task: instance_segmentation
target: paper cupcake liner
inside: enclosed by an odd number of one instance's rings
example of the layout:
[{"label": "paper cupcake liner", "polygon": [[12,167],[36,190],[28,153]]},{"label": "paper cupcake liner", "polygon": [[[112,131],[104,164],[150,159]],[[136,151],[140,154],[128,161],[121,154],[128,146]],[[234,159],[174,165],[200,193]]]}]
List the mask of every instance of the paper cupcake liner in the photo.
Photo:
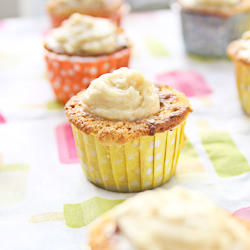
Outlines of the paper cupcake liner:
[{"label": "paper cupcake liner", "polygon": [[180,125],[171,131],[167,131],[163,133],[158,133],[154,136],[145,136],[131,143],[123,145],[115,145],[109,146],[99,143],[94,135],[87,135],[82,132],[72,125],[74,135],[77,149],[81,164],[86,176],[89,181],[98,186],[107,190],[118,192],[136,192],[155,188],[165,183],[174,175],[179,155],[183,145],[184,137],[184,130],[185,122]]},{"label": "paper cupcake liner", "polygon": [[[122,18],[128,14],[130,10],[130,8],[129,4],[125,3],[127,4],[123,4],[123,6],[117,11],[113,13],[109,16],[104,15],[106,14],[100,15],[94,15],[92,16],[98,17],[105,18],[109,19],[119,27],[120,25],[121,27],[121,22]],[[53,28],[59,27],[62,23],[64,21],[70,17],[70,15],[56,15],[52,13],[49,13],[50,18],[51,22]]]},{"label": "paper cupcake liner", "polygon": [[181,13],[182,27],[184,40],[187,52],[191,54],[202,56],[217,57],[226,57],[226,49],[228,45],[231,41],[235,40],[241,37],[242,33],[248,30],[250,22],[250,12],[244,12],[227,18],[210,14],[202,14],[194,11],[182,10]]},{"label": "paper cupcake liner", "polygon": [[106,56],[90,57],[82,57],[61,55],[45,50],[45,57],[47,65],[48,75],[51,84],[54,92],[59,102],[65,103],[74,95],[80,91],[87,88],[93,79],[97,78],[103,74],[111,72],[116,69],[118,69],[121,67],[128,67],[129,63],[130,55],[130,49],[128,48],[122,50]]},{"label": "paper cupcake liner", "polygon": [[52,13],[49,14],[52,28],[56,28],[60,26],[62,23],[64,21],[69,18],[68,14],[67,16],[62,16],[56,15]]},{"label": "paper cupcake liner", "polygon": [[250,65],[244,64],[244,63],[239,61],[235,61],[235,67],[236,77],[238,89],[239,97],[242,107],[246,114],[250,115]]}]

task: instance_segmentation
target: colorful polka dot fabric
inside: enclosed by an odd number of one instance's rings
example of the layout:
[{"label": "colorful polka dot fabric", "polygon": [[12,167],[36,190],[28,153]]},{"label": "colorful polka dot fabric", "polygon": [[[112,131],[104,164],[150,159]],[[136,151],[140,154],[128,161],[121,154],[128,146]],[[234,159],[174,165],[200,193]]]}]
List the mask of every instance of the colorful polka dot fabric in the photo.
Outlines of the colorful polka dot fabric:
[{"label": "colorful polka dot fabric", "polygon": [[[201,191],[222,207],[241,217],[249,219],[250,195],[250,118],[242,111],[233,70],[233,64],[228,60],[202,60],[186,55],[182,38],[179,13],[164,10],[147,13],[135,13],[128,15],[123,27],[129,35],[134,46],[131,56],[131,67],[139,70],[146,76],[158,82],[162,82],[185,93],[188,97],[194,110],[186,122],[184,135],[182,126],[168,132],[139,140],[120,148],[98,144],[93,136],[86,136],[75,131],[67,121],[62,105],[56,99],[56,89],[64,89],[62,99],[75,93],[97,76],[99,68],[89,66],[85,76],[80,76],[75,73],[81,71],[81,65],[64,65],[48,59],[49,68],[57,69],[56,75],[51,71],[47,74],[47,65],[44,59],[43,38],[49,26],[49,20],[42,18],[1,20],[0,25],[0,195],[0,234],[1,250],[17,249],[22,250],[83,249],[87,241],[87,230],[89,224],[114,206],[135,195],[134,193],[116,193],[99,188],[103,182],[106,189],[120,191],[136,191],[154,187],[165,189],[178,185]],[[248,82],[238,82],[239,89],[248,89]],[[247,96],[242,98],[245,109],[250,109]],[[104,72],[105,67],[113,67],[111,64],[101,66]],[[138,161],[143,162],[140,169]],[[127,164],[134,167],[127,169]]]}]

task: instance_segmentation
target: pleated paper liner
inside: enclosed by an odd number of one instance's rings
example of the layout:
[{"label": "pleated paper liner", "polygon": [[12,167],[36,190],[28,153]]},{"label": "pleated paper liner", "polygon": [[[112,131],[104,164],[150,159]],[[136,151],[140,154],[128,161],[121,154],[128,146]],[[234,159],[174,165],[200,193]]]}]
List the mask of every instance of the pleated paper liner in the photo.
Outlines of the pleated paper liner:
[{"label": "pleated paper liner", "polygon": [[250,65],[246,64],[242,63],[244,62],[236,61],[235,59],[234,64],[235,62],[235,68],[237,84],[239,97],[241,104],[242,107],[246,114],[250,115]]},{"label": "pleated paper liner", "polygon": [[[105,14],[100,16],[96,15],[96,17],[106,18],[109,19],[119,27],[121,26],[121,22],[123,17],[124,17],[129,13],[130,9],[130,8],[129,4],[125,3],[118,11],[112,13],[111,15],[107,16]],[[62,23],[64,21],[68,19],[70,15],[56,15],[50,12],[49,14],[51,22],[53,28],[55,28],[59,27]]]},{"label": "pleated paper liner", "polygon": [[112,71],[121,67],[128,67],[129,63],[131,48],[126,48],[119,51],[106,56],[88,57],[71,56],[63,55],[59,55],[55,53],[49,51],[45,49],[45,57],[47,65],[48,74],[49,80],[51,84],[58,101],[64,104],[74,95],[80,91],[87,88],[93,79],[97,78],[103,74],[112,72]]},{"label": "pleated paper liner", "polygon": [[218,57],[226,57],[226,48],[230,42],[241,37],[242,33],[249,29],[250,21],[250,12],[246,11],[229,17],[223,17],[218,15],[210,14],[201,14],[198,12],[185,10],[181,10],[181,15],[183,30],[183,35],[187,52],[193,55],[209,57],[215,58]]},{"label": "pleated paper liner", "polygon": [[131,143],[123,145],[114,145],[110,146],[104,145],[98,142],[95,135],[86,135],[72,125],[74,135],[81,164],[86,176],[89,181],[98,186],[107,190],[118,192],[136,192],[155,188],[165,183],[174,175],[179,155],[183,145],[184,137],[184,130],[185,122],[180,125],[171,131],[167,131],[163,133],[158,133],[154,136],[145,136]]}]

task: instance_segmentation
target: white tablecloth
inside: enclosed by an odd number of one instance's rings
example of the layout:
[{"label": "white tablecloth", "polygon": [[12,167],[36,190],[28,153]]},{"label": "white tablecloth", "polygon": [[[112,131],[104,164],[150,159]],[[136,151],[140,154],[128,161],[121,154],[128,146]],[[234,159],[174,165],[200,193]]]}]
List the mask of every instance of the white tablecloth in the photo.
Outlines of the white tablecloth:
[{"label": "white tablecloth", "polygon": [[[87,240],[87,228],[78,224],[82,215],[71,213],[76,205],[94,197],[99,197],[111,200],[126,199],[134,194],[117,194],[102,190],[87,182],[78,161],[68,123],[63,110],[55,101],[54,95],[47,79],[43,53],[42,41],[50,26],[45,18],[38,19],[9,19],[0,22],[0,249],[38,250],[67,249],[73,250],[82,249]],[[180,185],[199,190],[204,193],[220,205],[231,211],[250,207],[250,120],[242,111],[238,100],[232,62],[225,60],[204,60],[187,56],[184,50],[178,13],[167,11],[159,11],[150,13],[132,14],[126,19],[124,27],[134,44],[134,49],[131,67],[140,70],[149,78],[162,81],[185,92],[189,96],[194,112],[188,119],[186,132],[188,139],[187,147],[182,152],[176,176],[161,188],[169,188],[175,185]],[[72,210],[68,211],[66,204],[71,204]]]}]

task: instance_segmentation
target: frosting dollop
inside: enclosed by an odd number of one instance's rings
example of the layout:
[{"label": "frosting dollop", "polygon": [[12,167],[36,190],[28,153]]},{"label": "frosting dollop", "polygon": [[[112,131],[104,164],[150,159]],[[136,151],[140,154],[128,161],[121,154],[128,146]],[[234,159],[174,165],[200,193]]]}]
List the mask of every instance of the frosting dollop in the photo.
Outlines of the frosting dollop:
[{"label": "frosting dollop", "polygon": [[158,91],[153,82],[147,79],[138,71],[126,68],[121,68],[111,73],[105,74],[91,82],[90,86],[84,93],[82,100],[84,109],[96,116],[111,120],[135,120],[145,118],[160,111],[160,103]]},{"label": "frosting dollop", "polygon": [[207,8],[205,7],[211,8],[215,8],[220,7],[218,8],[225,7],[232,7],[238,4],[242,0],[184,0],[182,1],[186,6],[191,7],[202,7]]},{"label": "frosting dollop", "polygon": [[[126,248],[126,249],[147,250],[157,249],[160,250],[166,249],[191,250],[197,249],[216,250],[237,250],[235,249],[245,250],[249,249],[250,243],[248,229],[228,213],[220,209],[212,202],[199,193],[178,187],[168,191],[164,190],[150,191],[140,194],[136,197],[129,200],[114,209],[112,213],[119,228],[119,234],[129,241],[134,248]],[[125,240],[121,240],[118,246],[122,246]],[[120,247],[115,249],[125,249]]]},{"label": "frosting dollop", "polygon": [[110,21],[106,19],[93,17],[76,13],[76,14],[71,15],[71,17],[63,23],[61,27],[55,29],[46,37],[45,42],[46,47],[54,52],[59,53],[66,53],[72,55],[77,55],[81,54],[94,55],[106,54],[114,52],[120,45],[118,43],[123,39],[119,39],[118,28]]},{"label": "frosting dollop", "polygon": [[239,45],[237,49],[237,56],[238,56],[243,59],[249,61],[250,61],[250,31],[248,31],[244,33],[241,40],[239,41]]},{"label": "frosting dollop", "polygon": [[98,13],[101,11],[114,11],[120,8],[123,2],[122,0],[71,0],[50,0],[48,3],[48,9],[54,12],[59,14],[70,13],[76,12],[84,14],[93,14],[97,12]]}]

